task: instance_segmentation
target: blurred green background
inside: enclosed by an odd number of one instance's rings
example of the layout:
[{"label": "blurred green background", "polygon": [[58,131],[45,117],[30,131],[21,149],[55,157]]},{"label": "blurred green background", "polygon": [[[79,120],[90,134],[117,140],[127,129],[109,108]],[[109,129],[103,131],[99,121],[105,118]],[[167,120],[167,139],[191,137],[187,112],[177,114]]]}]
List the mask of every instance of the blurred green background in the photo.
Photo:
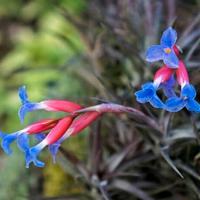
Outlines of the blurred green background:
[{"label": "blurred green background", "polygon": [[[75,71],[79,68],[85,66],[80,66],[80,58],[84,52],[85,48],[81,40],[79,33],[73,25],[67,20],[64,17],[59,10],[59,8],[66,8],[73,17],[84,11],[86,5],[86,1],[78,0],[74,1],[66,0],[55,3],[53,1],[39,0],[32,1],[14,0],[0,0],[0,97],[0,120],[1,130],[9,133],[21,129],[22,127],[17,116],[17,111],[20,104],[17,92],[19,86],[26,85],[31,99],[35,101],[39,101],[48,98],[53,98],[68,99],[76,101],[80,98],[85,98],[88,92],[77,77]],[[64,173],[62,168],[57,165],[48,164],[44,172],[40,169],[34,174],[33,169],[26,170],[24,166],[24,160],[23,156],[13,144],[14,153],[11,157],[1,154],[0,187],[0,199],[17,199],[15,200],[29,199],[30,193],[34,193],[49,196],[63,195],[67,193],[69,194],[74,191],[79,190],[80,186],[73,187],[72,178]],[[51,117],[46,113],[35,114],[34,112],[32,116],[28,116],[26,123],[46,116]],[[74,138],[72,149],[79,148],[84,145],[84,141],[80,144],[79,139]],[[45,174],[44,182],[38,186],[37,183],[42,173]],[[80,151],[78,154],[83,157],[84,152]]]},{"label": "blurred green background", "polygon": [[[196,41],[199,39],[199,16],[200,4],[198,0],[184,1],[179,0],[159,1],[141,0],[133,1],[125,0],[121,1],[97,0],[93,1],[85,0],[0,0],[0,129],[4,132],[10,133],[22,128],[17,113],[20,104],[17,91],[21,85],[26,85],[30,99],[35,102],[50,98],[68,99],[84,105],[89,105],[98,102],[98,98],[131,105],[140,108],[133,98],[132,89],[138,87],[146,80],[150,80],[156,68],[146,67],[143,57],[146,48],[151,44],[157,42],[161,32],[168,26],[174,24],[182,40],[178,41],[180,46],[186,51],[182,55],[187,58],[186,63],[193,76],[193,83],[197,86],[200,82],[198,70],[191,71],[199,67],[199,53]],[[0,168],[0,200],[46,199],[50,197],[69,196],[61,199],[90,199],[86,191],[89,187],[94,199],[106,199],[106,197],[99,197],[97,192],[88,186],[83,185],[70,163],[64,159],[62,155],[58,154],[58,164],[53,165],[49,154],[45,153],[43,158],[46,162],[46,166],[43,170],[32,167],[26,170],[23,155],[14,145],[12,145],[14,155],[8,156],[1,151]],[[64,145],[77,156],[80,160],[84,161],[88,159],[88,138],[89,130],[87,129],[84,133],[67,141]],[[103,129],[103,133],[110,133],[115,124],[121,135],[125,126],[132,128],[134,135],[137,131],[132,126],[132,121],[125,118],[127,122],[103,121],[109,129]],[[130,133],[127,140],[121,137],[124,142],[108,146],[105,159],[127,146],[129,138],[133,139]],[[54,113],[36,112],[27,115],[25,124],[47,116],[52,117],[58,115]],[[156,111],[152,111],[156,117],[160,118]],[[76,198],[69,195],[81,195]],[[101,169],[100,176],[105,172]],[[121,199],[128,198],[122,195]],[[192,53],[188,50],[194,48]],[[143,199],[141,198],[133,198],[129,199]]]}]

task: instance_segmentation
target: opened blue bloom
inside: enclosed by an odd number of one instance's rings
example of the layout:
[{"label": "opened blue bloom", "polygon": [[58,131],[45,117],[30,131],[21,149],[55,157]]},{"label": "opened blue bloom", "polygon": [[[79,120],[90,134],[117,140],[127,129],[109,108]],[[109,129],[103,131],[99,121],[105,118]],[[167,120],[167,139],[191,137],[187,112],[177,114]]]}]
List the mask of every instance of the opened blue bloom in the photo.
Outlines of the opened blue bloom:
[{"label": "opened blue bloom", "polygon": [[34,162],[34,165],[38,167],[43,167],[45,165],[44,162],[40,161],[35,155],[34,159],[29,155],[30,153],[30,149],[32,148],[30,148],[28,135],[24,134],[19,137],[18,138],[18,146],[25,154],[26,168],[29,168],[30,163],[33,162]]},{"label": "opened blue bloom", "polygon": [[165,105],[164,104],[157,95],[156,92],[157,89],[153,83],[149,82],[150,83],[147,83],[143,85],[142,84],[142,89],[136,92],[135,91],[136,99],[137,101],[141,103],[145,103],[149,102],[153,107],[158,108],[164,108]]},{"label": "opened blue bloom", "polygon": [[187,84],[182,88],[181,93],[181,97],[173,97],[168,99],[165,104],[166,105],[166,109],[171,112],[177,112],[181,110],[182,108],[186,107],[189,111],[196,112],[200,112],[200,104],[195,100],[196,94],[195,88],[191,84]]},{"label": "opened blue bloom", "polygon": [[23,133],[24,132],[16,132],[11,134],[7,134],[0,131],[0,138],[2,139],[1,146],[5,153],[9,155],[13,154],[12,153],[12,151],[10,147],[11,143],[12,143],[17,139],[19,135]]},{"label": "opened blue bloom", "polygon": [[64,100],[56,100],[52,99],[39,102],[31,102],[29,101],[25,86],[23,86],[19,88],[19,95],[22,105],[19,110],[18,114],[21,121],[22,122],[24,121],[25,115],[29,112],[35,111],[36,110],[40,110],[42,109],[47,111],[51,111],[68,112],[73,112],[83,107],[73,102]]},{"label": "opened blue bloom", "polygon": [[[56,156],[60,146],[61,146],[61,142],[59,141],[56,142],[48,146],[49,152],[51,153],[53,161],[53,163],[56,163]],[[46,135],[47,134],[40,133],[42,134],[37,134],[35,135],[37,140],[40,142],[45,139]]]},{"label": "opened blue bloom", "polygon": [[165,66],[161,67],[156,73],[154,77],[154,81],[142,85],[142,89],[138,91],[135,93],[136,97],[136,100],[141,103],[145,103],[149,102],[153,107],[158,108],[164,109],[165,107],[165,105],[158,96],[156,92],[157,92],[158,89],[163,89],[167,97],[171,97],[175,95],[175,94],[173,91],[174,82],[174,78],[173,76],[174,70],[169,68]]},{"label": "opened blue bloom", "polygon": [[164,31],[161,38],[160,43],[160,45],[153,45],[149,48],[148,49],[146,53],[146,60],[149,62],[153,62],[161,60],[169,67],[172,68],[178,68],[178,65],[179,61],[174,51],[174,48],[173,48],[176,42],[177,38],[177,34],[175,30],[171,27],[170,27]]}]

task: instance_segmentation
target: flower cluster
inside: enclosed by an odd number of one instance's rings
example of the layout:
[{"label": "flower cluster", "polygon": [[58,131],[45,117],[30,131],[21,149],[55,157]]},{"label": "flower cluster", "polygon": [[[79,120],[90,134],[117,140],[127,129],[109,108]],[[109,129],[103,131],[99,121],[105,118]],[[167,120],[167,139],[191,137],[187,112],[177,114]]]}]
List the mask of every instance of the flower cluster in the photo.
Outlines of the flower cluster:
[{"label": "flower cluster", "polygon": [[[36,110],[43,109],[47,111],[56,111],[69,113],[65,117],[57,119],[44,119],[36,122],[32,124],[21,130],[11,134],[0,133],[0,136],[2,139],[1,145],[5,153],[9,155],[13,152],[10,148],[10,144],[16,140],[19,148],[25,155],[26,167],[28,168],[32,161],[36,167],[43,167],[44,163],[40,161],[37,157],[40,152],[48,145],[49,150],[53,157],[53,161],[55,161],[56,154],[61,143],[70,136],[78,134],[80,132],[94,121],[101,116],[102,112],[93,111],[81,113],[79,114],[74,112],[82,109],[81,106],[73,102],[61,100],[48,100],[37,103],[33,103],[29,101],[26,91],[24,86],[19,89],[19,96],[21,100],[22,104],[21,108],[19,110],[19,117],[22,123],[27,112],[31,112]],[[35,135],[39,143],[32,147],[30,147],[29,140],[29,135]]]},{"label": "flower cluster", "polygon": [[[177,32],[172,28],[170,27],[163,32],[160,42],[160,45],[154,45],[149,48],[146,53],[146,60],[150,62],[158,61],[159,60],[163,60],[164,64],[155,74],[153,82],[146,83],[142,85],[142,89],[135,93],[137,101],[141,103],[145,103],[149,102],[153,107],[157,108],[164,109],[170,112],[176,112],[180,110],[185,107],[190,111],[195,112],[200,112],[200,104],[195,100],[196,92],[194,86],[190,84],[187,70],[183,61],[179,57],[179,50],[175,43],[177,39]],[[161,100],[157,93],[158,90],[162,90],[166,96],[166,100]],[[175,92],[175,86],[178,85],[182,88],[179,93]]]},{"label": "flower cluster", "polygon": [[[31,162],[38,167],[43,167],[44,163],[37,158],[40,152],[47,146],[53,158],[53,162],[55,163],[55,158],[61,143],[69,137],[77,134],[87,127],[98,118],[103,114],[108,112],[117,113],[131,112],[135,113],[144,117],[140,111],[137,111],[133,108],[111,103],[104,103],[97,105],[89,107],[84,108],[78,104],[70,101],[62,100],[47,100],[36,103],[30,102],[27,95],[25,85],[19,89],[19,95],[22,105],[19,110],[18,114],[21,121],[23,123],[26,114],[33,111],[42,109],[47,111],[64,112],[68,114],[62,118],[54,119],[44,119],[36,122],[19,131],[9,134],[7,134],[0,132],[0,136],[2,140],[1,146],[5,153],[9,155],[12,153],[10,146],[15,140],[19,148],[25,155],[26,167],[28,168]],[[29,138],[31,135],[35,136],[39,143],[37,145],[30,147]]]}]

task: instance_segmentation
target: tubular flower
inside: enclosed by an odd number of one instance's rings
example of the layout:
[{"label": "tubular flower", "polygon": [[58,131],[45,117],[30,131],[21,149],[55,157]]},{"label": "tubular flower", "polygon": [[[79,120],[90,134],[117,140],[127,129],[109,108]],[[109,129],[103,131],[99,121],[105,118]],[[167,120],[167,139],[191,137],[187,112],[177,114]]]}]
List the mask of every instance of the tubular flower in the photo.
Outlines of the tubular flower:
[{"label": "tubular flower", "polygon": [[53,156],[53,160],[55,163],[55,158],[58,150],[62,142],[68,138],[69,136],[73,136],[79,133],[87,127],[99,117],[101,116],[101,113],[97,112],[88,112],[81,115],[74,119],[74,120],[71,125],[70,125],[65,133],[57,140],[55,144],[52,145],[51,144],[49,149]]},{"label": "tubular flower", "polygon": [[[62,137],[62,136],[66,131],[72,122],[73,118],[74,117],[68,116],[61,119],[60,119],[58,123],[53,128],[45,138],[39,143],[35,146],[30,148],[25,148],[24,151],[25,151],[26,167],[29,167],[29,165],[32,161],[36,166],[41,167],[45,166],[44,165],[44,163],[40,161],[38,161],[37,156],[43,148],[44,149],[46,146],[54,144],[58,139]],[[53,159],[55,162],[55,156],[53,153]]]},{"label": "tubular flower", "polygon": [[[22,106],[19,111],[19,116],[22,120],[27,112],[39,109],[44,109],[50,111],[60,111],[69,112],[68,116],[58,119],[44,119],[34,123],[21,130],[11,134],[7,134],[0,132],[0,136],[2,140],[1,145],[5,153],[10,154],[13,152],[10,148],[10,144],[16,140],[19,148],[25,155],[25,159],[27,169],[31,163],[38,167],[43,167],[44,163],[37,158],[39,154],[44,148],[48,146],[50,152],[53,158],[53,162],[55,162],[56,154],[62,142],[70,136],[75,135],[79,133],[93,122],[102,115],[102,112],[93,111],[89,111],[85,113],[76,113],[77,110],[83,109],[81,106],[73,102],[60,100],[49,100],[37,103],[31,103],[28,99],[28,97],[24,86],[19,89],[19,96],[22,102]],[[29,135],[35,135],[39,143],[34,146],[30,147],[29,140]],[[49,133],[41,133],[49,131]]]},{"label": "tubular flower", "polygon": [[32,161],[36,167],[43,167],[44,163],[37,159],[38,154],[47,146],[49,146],[49,149],[53,157],[53,161],[55,164],[56,155],[59,148],[62,142],[70,136],[75,135],[79,133],[97,119],[101,114],[102,113],[97,112],[88,112],[76,117],[70,116],[65,117],[59,120],[58,122],[51,130],[47,135],[42,134],[42,136],[40,133],[39,138],[38,138],[40,142],[36,145],[30,148],[28,142],[27,135],[22,138],[20,136],[21,142],[21,149],[24,151],[25,155],[26,165],[27,169]]},{"label": "tubular flower", "polygon": [[11,134],[6,134],[1,132],[0,134],[1,140],[2,138],[1,147],[3,148],[4,152],[8,154],[9,156],[12,152],[12,150],[10,148],[10,144],[16,140],[17,140],[18,145],[20,149],[24,149],[21,147],[23,146],[21,142],[19,141],[21,140],[20,138],[24,137],[23,135],[37,134],[38,133],[49,130],[50,129],[55,126],[58,121],[58,119],[52,120],[54,119],[44,119],[46,120],[41,120],[32,124],[21,130],[13,133]]},{"label": "tubular flower", "polygon": [[164,31],[161,38],[160,43],[159,45],[153,45],[147,50],[146,55],[146,60],[149,62],[153,62],[161,60],[169,67],[172,68],[178,68],[178,62],[179,62],[176,54],[174,48],[177,38],[177,34],[175,30],[171,27],[170,27]]},{"label": "tubular flower", "polygon": [[149,102],[153,107],[158,108],[164,109],[165,107],[165,105],[158,96],[156,92],[157,92],[158,89],[163,88],[166,94],[167,93],[168,95],[173,92],[171,92],[173,84],[172,85],[170,80],[174,78],[172,77],[173,73],[173,69],[163,66],[162,68],[157,71],[154,77],[154,82],[152,82],[146,83],[142,85],[142,89],[138,91],[135,93],[136,97],[136,100],[141,103],[145,103]]},{"label": "tubular flower", "polygon": [[19,110],[18,114],[21,121],[22,123],[24,120],[24,118],[27,112],[31,112],[35,110],[38,110],[43,109],[47,111],[55,111],[68,112],[72,112],[76,110],[81,108],[81,106],[73,102],[61,100],[47,100],[36,103],[30,102],[27,95],[25,86],[23,86],[19,88],[19,95],[22,105]]},{"label": "tubular flower", "polygon": [[196,94],[196,93],[195,89],[193,85],[189,83],[189,79],[187,71],[183,62],[184,61],[180,61],[179,63],[179,67],[176,71],[177,81],[180,86],[181,86],[181,90],[180,97],[175,97],[169,98],[166,102],[166,108],[168,111],[175,112],[179,111],[183,108],[186,107],[189,111],[196,112],[200,112],[200,104],[195,100]]}]

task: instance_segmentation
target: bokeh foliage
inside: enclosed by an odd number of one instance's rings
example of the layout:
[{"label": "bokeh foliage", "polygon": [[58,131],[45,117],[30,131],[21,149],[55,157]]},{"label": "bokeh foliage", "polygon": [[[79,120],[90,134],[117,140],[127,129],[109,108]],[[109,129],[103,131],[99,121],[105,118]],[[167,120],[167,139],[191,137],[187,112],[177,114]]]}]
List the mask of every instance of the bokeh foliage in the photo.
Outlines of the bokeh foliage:
[{"label": "bokeh foliage", "polygon": [[[84,88],[81,83],[76,77],[70,68],[76,67],[75,59],[84,51],[84,46],[81,41],[80,36],[76,29],[59,13],[53,3],[46,1],[30,1],[25,3],[24,1],[9,1],[0,1],[0,40],[1,56],[0,67],[1,71],[0,76],[0,90],[1,98],[0,105],[1,130],[8,132],[12,132],[21,128],[17,115],[17,111],[20,104],[17,94],[17,88],[22,85],[26,85],[29,91],[30,97],[36,101],[48,98],[63,98],[77,99],[77,97],[85,96]],[[15,151],[14,156],[9,157],[2,155],[2,167],[0,175],[2,181],[1,184],[0,199],[28,199],[30,186],[38,183],[31,181],[30,174],[24,167],[23,155],[14,147]],[[63,182],[68,183],[68,179],[65,179],[62,175],[62,169],[58,168],[52,168],[50,164],[43,173],[47,175],[49,171],[56,176],[58,181],[54,181],[53,177],[44,181],[44,194],[49,195],[66,194],[66,192],[58,193],[61,189],[58,190],[51,187],[52,181],[57,185],[57,188],[62,188]],[[73,15],[80,14],[84,8],[85,3],[82,1],[60,1],[60,6],[67,7]],[[25,122],[27,123],[37,119],[42,116],[34,115]],[[50,116],[43,112],[44,116]],[[13,192],[10,192],[11,188]]]}]

